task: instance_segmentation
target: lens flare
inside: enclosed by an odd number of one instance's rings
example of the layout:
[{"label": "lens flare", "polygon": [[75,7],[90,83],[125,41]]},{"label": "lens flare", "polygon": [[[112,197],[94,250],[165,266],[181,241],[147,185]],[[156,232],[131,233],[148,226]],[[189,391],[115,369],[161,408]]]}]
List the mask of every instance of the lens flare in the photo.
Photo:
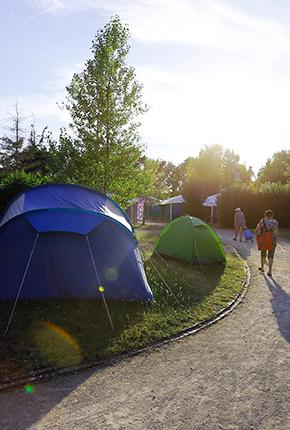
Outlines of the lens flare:
[{"label": "lens flare", "polygon": [[81,350],[76,340],[67,331],[55,324],[49,321],[40,321],[35,324],[33,334],[34,341],[37,348],[42,357],[48,362],[58,366],[71,366],[79,364],[82,360]]},{"label": "lens flare", "polygon": [[32,394],[36,391],[35,390],[34,386],[30,384],[26,384],[24,387],[25,392],[31,394]]},{"label": "lens flare", "polygon": [[105,270],[105,277],[110,281],[114,281],[118,279],[119,275],[119,273],[117,267],[113,266],[109,267]]}]

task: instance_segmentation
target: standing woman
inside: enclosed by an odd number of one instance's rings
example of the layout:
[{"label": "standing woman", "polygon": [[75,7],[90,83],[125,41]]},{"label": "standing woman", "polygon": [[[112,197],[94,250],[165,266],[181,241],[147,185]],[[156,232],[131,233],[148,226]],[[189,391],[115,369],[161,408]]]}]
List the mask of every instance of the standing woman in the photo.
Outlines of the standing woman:
[{"label": "standing woman", "polygon": [[271,250],[265,251],[267,250],[261,250],[261,267],[259,267],[260,272],[264,272],[264,266],[266,262],[266,255],[268,251],[269,270],[267,274],[268,276],[272,277],[272,271],[274,255],[277,243],[278,227],[278,221],[273,218],[273,214],[272,210],[266,210],[263,218],[258,223],[255,231],[256,231],[257,236],[265,232],[272,232],[272,246]]},{"label": "standing woman", "polygon": [[237,240],[239,234],[240,243],[241,242],[242,242],[243,229],[246,228],[246,222],[244,214],[239,207],[235,209],[234,216],[234,220],[235,236],[233,239],[233,240]]}]

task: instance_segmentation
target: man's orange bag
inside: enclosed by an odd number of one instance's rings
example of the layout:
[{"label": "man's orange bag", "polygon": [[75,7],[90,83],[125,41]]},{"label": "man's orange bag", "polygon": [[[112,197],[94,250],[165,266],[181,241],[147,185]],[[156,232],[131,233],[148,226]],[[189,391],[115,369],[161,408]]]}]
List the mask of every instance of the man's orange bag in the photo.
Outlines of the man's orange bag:
[{"label": "man's orange bag", "polygon": [[264,251],[268,250],[272,250],[273,244],[273,234],[271,231],[267,231],[262,233],[256,237],[258,248],[258,250]]}]

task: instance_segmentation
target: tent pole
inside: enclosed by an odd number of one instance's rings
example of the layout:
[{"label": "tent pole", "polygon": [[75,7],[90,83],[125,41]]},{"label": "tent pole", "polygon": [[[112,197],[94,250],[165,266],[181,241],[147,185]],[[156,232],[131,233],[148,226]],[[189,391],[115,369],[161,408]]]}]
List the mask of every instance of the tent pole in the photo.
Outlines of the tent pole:
[{"label": "tent pole", "polygon": [[200,261],[199,255],[197,249],[196,243],[194,240],[194,246],[196,254],[200,267],[203,269],[203,267]]},{"label": "tent pole", "polygon": [[99,286],[101,285],[100,280],[96,266],[93,256],[92,250],[91,247],[88,236],[86,234],[86,239],[88,246],[92,262],[94,269],[97,279]]},{"label": "tent pole", "polygon": [[[101,284],[100,280],[96,266],[93,256],[92,250],[91,247],[89,240],[88,235],[86,235],[86,239],[88,246],[92,262],[97,279],[99,285],[98,286],[98,287],[100,291]],[[111,317],[107,304],[103,290],[101,293],[105,306],[112,330],[114,330],[114,329]]]},{"label": "tent pole", "polygon": [[39,235],[39,232],[38,232],[35,238],[31,252],[25,269],[21,282],[15,301],[9,318],[4,334],[6,336],[8,332],[10,324],[12,320],[15,310],[21,291],[25,280],[28,269],[30,265],[31,260],[34,252]]}]

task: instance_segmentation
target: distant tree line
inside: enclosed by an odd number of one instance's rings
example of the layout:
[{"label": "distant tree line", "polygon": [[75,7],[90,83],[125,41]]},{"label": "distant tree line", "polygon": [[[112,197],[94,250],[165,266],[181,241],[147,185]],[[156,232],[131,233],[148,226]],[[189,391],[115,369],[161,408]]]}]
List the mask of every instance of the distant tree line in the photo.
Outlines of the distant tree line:
[{"label": "distant tree line", "polygon": [[219,194],[217,213],[219,223],[226,227],[233,227],[233,215],[235,207],[241,207],[246,216],[248,226],[254,228],[266,209],[272,209],[279,222],[281,227],[290,227],[290,151],[285,150],[274,153],[260,170],[255,178],[251,167],[247,168],[239,162],[239,157],[231,151],[225,150],[219,145],[202,148],[198,157],[192,161],[191,167],[187,173],[183,188],[183,192],[187,201],[187,212],[196,216],[204,217],[208,209],[203,208],[202,203],[207,196],[213,194]]}]

